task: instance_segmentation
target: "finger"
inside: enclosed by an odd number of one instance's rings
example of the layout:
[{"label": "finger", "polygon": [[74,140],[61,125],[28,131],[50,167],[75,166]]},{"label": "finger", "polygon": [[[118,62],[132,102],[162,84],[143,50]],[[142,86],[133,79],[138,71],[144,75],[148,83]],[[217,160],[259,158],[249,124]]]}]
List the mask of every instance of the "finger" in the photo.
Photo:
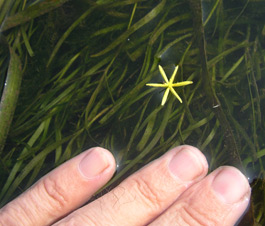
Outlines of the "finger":
[{"label": "finger", "polygon": [[86,151],[65,163],[48,174],[41,179],[24,193],[19,197],[8,204],[0,211],[0,225],[16,225],[19,221],[19,225],[39,225],[48,225],[64,216],[89,200],[89,198],[111,178],[115,170],[115,161],[111,153],[102,148],[93,148],[87,151]]},{"label": "finger", "polygon": [[107,225],[122,225],[145,225],[151,221],[168,208],[179,196],[185,190],[194,183],[203,178],[207,173],[207,162],[203,154],[197,149],[193,147],[185,145],[173,149],[158,159],[152,162],[128,178],[110,192],[99,199],[76,211],[55,225]]},{"label": "finger", "polygon": [[240,171],[232,167],[220,167],[201,181],[194,185],[184,192],[180,198],[162,215],[151,224],[152,226],[159,225],[214,225],[227,226],[234,225],[247,208],[250,198],[250,187],[247,180]]}]

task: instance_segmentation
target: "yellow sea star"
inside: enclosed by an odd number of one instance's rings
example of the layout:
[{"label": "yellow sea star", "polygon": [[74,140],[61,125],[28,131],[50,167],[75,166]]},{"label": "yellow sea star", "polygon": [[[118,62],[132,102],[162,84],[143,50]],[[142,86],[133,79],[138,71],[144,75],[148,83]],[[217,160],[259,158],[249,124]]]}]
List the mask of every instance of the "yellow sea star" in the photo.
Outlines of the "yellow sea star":
[{"label": "yellow sea star", "polygon": [[162,67],[162,66],[159,65],[159,70],[165,82],[164,84],[152,83],[145,84],[148,86],[159,87],[167,88],[166,89],[166,90],[163,97],[161,105],[164,105],[167,99],[170,90],[173,93],[180,102],[181,103],[182,103],[182,99],[180,97],[176,92],[173,87],[176,87],[185,86],[193,83],[193,81],[186,81],[175,83],[173,83],[175,77],[178,70],[178,66],[176,66],[174,71],[169,81],[164,70]]}]

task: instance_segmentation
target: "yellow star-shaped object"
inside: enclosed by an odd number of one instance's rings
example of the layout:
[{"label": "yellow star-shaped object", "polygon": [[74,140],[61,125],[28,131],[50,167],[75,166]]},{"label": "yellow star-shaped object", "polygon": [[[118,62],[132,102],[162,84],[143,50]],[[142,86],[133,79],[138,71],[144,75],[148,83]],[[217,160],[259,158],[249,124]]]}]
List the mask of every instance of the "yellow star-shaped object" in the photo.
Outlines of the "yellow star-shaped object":
[{"label": "yellow star-shaped object", "polygon": [[181,103],[182,103],[182,99],[180,97],[176,92],[173,87],[176,87],[185,86],[193,83],[193,81],[186,81],[175,83],[173,83],[173,82],[178,70],[178,66],[176,66],[174,71],[169,81],[164,70],[162,67],[162,66],[159,65],[159,70],[165,82],[164,84],[152,83],[145,84],[148,86],[159,87],[167,88],[166,89],[166,90],[163,97],[161,105],[164,105],[167,99],[170,90],[173,93],[180,102]]}]

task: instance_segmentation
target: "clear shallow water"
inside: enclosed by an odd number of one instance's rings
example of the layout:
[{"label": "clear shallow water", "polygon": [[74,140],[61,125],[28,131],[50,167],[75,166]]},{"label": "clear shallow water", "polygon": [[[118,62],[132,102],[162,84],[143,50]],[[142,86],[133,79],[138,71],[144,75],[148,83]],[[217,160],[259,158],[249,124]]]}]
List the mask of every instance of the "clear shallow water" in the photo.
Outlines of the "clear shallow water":
[{"label": "clear shallow water", "polygon": [[[2,203],[22,191],[47,171],[73,156],[92,146],[99,145],[112,151],[116,157],[119,167],[112,186],[123,178],[176,145],[185,144],[194,145],[204,152],[208,159],[211,171],[224,163],[238,167],[248,176],[253,188],[252,205],[254,212],[249,218],[263,225],[263,201],[264,147],[264,19],[265,12],[262,1],[231,2],[227,1],[202,1],[202,15],[204,24],[205,50],[208,75],[204,76],[203,57],[196,39],[199,35],[193,25],[194,16],[187,1],[168,1],[128,3],[92,6],[80,0],[74,6],[70,2],[24,26],[34,56],[29,57],[29,47],[21,44],[20,56],[25,70],[17,109],[2,157],[6,163],[2,164],[3,188],[1,193]],[[180,66],[175,81],[193,80],[193,84],[176,90],[183,101],[182,105],[171,93],[165,105],[160,105],[165,90],[147,87],[146,83],[164,83],[158,69],[158,64],[162,65],[169,78],[176,64]],[[4,32],[12,44],[12,34],[19,31],[13,29]]]}]

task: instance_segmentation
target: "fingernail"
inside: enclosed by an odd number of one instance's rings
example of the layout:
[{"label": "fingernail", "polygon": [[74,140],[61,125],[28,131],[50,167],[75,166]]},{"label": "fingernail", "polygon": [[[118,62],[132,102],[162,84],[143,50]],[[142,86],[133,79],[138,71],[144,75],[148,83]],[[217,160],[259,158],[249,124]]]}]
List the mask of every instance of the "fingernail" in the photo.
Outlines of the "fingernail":
[{"label": "fingernail", "polygon": [[238,170],[234,168],[230,167],[224,167],[215,177],[212,184],[213,189],[219,197],[220,196],[227,203],[232,203],[230,204],[236,203],[243,199],[250,192],[250,188],[247,180],[243,174]]},{"label": "fingernail", "polygon": [[171,160],[169,164],[169,168],[172,173],[176,176],[183,181],[189,181],[194,179],[202,174],[204,168],[202,163],[199,161],[200,157],[199,157],[192,151],[188,149],[183,149],[174,156]]},{"label": "fingernail", "polygon": [[107,158],[101,150],[97,149],[92,149],[88,154],[84,156],[79,165],[79,168],[82,174],[87,178],[92,178],[97,176],[105,170],[109,165]]}]

